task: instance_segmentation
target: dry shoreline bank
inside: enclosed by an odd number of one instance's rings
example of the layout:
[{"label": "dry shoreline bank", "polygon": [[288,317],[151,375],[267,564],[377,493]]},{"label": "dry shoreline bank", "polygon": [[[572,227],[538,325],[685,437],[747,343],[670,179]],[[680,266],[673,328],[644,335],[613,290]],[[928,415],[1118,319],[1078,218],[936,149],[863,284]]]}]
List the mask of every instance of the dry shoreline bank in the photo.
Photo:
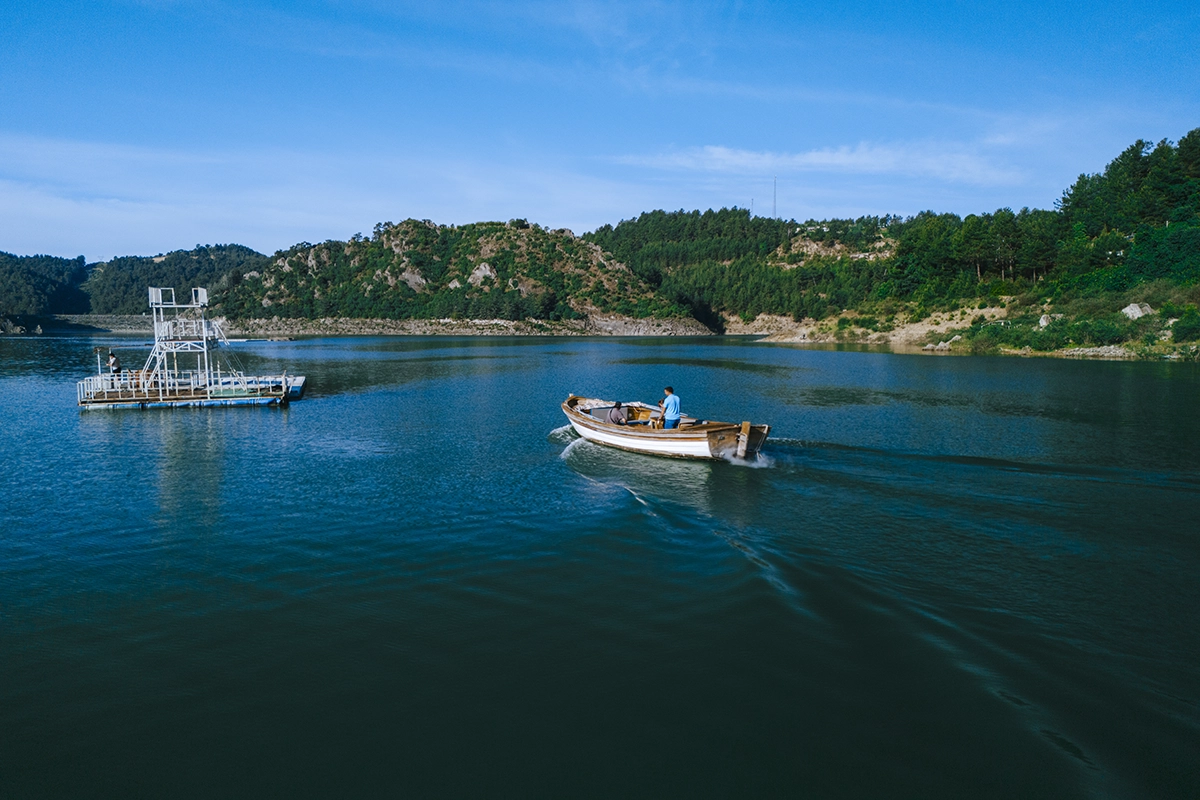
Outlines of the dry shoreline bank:
[{"label": "dry shoreline bank", "polygon": [[[603,315],[580,320],[549,321],[535,320],[405,320],[326,318],[311,320],[280,318],[245,320],[226,324],[231,337],[278,338],[302,336],[374,336],[378,335],[447,336],[716,336],[695,319],[655,320]],[[760,342],[792,344],[860,344],[890,347],[899,353],[960,354],[966,352],[952,343],[936,351],[926,348],[931,335],[952,338],[949,330],[965,325],[960,314],[935,314],[920,322],[901,325],[888,332],[836,327],[836,320],[795,322],[792,318],[764,314],[747,323],[736,316],[725,318],[726,335],[759,337]],[[86,315],[54,315],[53,320],[68,329],[124,333],[151,333],[152,321],[148,315]],[[1049,352],[1002,349],[1002,355],[1120,360],[1138,359],[1147,357],[1121,346],[1075,347]],[[991,319],[1003,319],[1003,308],[989,308],[970,312]]]},{"label": "dry shoreline bank", "polygon": [[[286,318],[257,319],[234,321],[221,320],[228,335],[235,337],[351,336],[396,335],[502,336],[509,335],[534,336],[710,336],[714,334],[698,321],[690,319],[636,319],[606,315],[577,320],[548,321],[542,320],[409,320],[326,318],[310,320]],[[64,327],[116,333],[150,333],[153,329],[151,317],[144,315],[56,315],[52,318]]]},{"label": "dry shoreline bank", "polygon": [[[797,322],[788,317],[763,314],[748,322],[736,316],[725,317],[727,335],[758,335],[764,337],[759,341],[777,343],[843,344],[864,344],[890,347],[896,352],[942,355],[953,354],[960,355],[969,354],[965,348],[957,344],[953,331],[967,326],[972,319],[982,316],[990,322],[1007,318],[1004,307],[987,307],[982,309],[935,313],[923,320],[899,325],[887,332],[871,331],[854,327],[854,316],[845,317],[852,324],[839,329],[837,319],[818,320],[808,319]],[[1030,349],[1000,348],[999,355],[1114,360],[1140,359],[1144,357],[1125,347],[1116,345],[1100,347],[1072,347],[1054,351],[1034,351]],[[931,339],[937,339],[939,344],[930,344]]]}]

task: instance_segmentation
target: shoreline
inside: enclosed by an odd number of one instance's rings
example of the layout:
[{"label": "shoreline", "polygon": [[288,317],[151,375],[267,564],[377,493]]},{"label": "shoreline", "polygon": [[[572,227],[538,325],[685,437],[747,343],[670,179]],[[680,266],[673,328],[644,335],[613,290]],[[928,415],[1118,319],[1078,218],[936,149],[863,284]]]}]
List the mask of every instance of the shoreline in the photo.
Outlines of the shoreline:
[{"label": "shoreline", "polygon": [[1002,305],[974,309],[933,313],[921,321],[899,324],[882,331],[856,327],[857,314],[850,313],[838,318],[794,320],[790,318],[763,314],[748,322],[734,316],[726,315],[726,335],[760,335],[765,343],[829,345],[862,345],[886,347],[897,353],[935,355],[994,355],[1033,358],[1050,358],[1122,361],[1148,361],[1163,362],[1200,360],[1200,348],[1193,344],[1148,346],[1129,342],[1112,345],[1092,346],[1072,345],[1055,350],[1039,350],[1001,346],[990,352],[975,353],[956,331],[960,331],[979,316],[989,323],[1004,324],[1008,313]]},{"label": "shoreline", "polygon": [[245,320],[227,323],[227,332],[239,335],[297,336],[361,336],[365,335],[466,336],[714,336],[713,332],[697,321],[690,319],[637,319],[608,315],[598,315],[578,320],[468,320],[464,319],[406,320],[327,318],[311,320],[278,318]]},{"label": "shoreline", "polygon": [[[757,337],[757,341],[768,344],[877,346],[902,354],[946,355],[971,355],[954,341],[927,344],[931,333],[941,334],[962,323],[951,315],[936,315],[920,323],[901,325],[890,331],[870,331],[851,327],[838,329],[835,321],[802,320],[762,314],[748,323],[736,317],[725,318],[725,334],[717,334],[693,319],[637,319],[608,315],[576,320],[405,320],[330,318],[310,320],[277,317],[230,322],[219,317],[231,338],[290,338],[304,336],[548,336],[711,337],[722,336]],[[85,314],[37,318],[47,333],[61,332],[137,334],[152,334],[152,318],[147,315],[111,315]],[[1091,347],[1074,346],[1054,351],[1002,348],[995,355],[1041,358],[1166,361],[1181,360],[1185,357],[1173,352],[1139,352],[1122,345]],[[990,308],[977,312],[994,319],[1002,319],[1003,308]],[[38,335],[30,332],[9,335]]]},{"label": "shoreline", "polygon": [[[214,317],[231,337],[358,336],[392,335],[437,336],[710,336],[717,335],[693,319],[636,319],[610,315],[598,315],[578,320],[467,320],[463,319],[407,320],[340,318],[299,319],[278,317],[233,321],[220,317]],[[57,315],[40,319],[49,332],[66,330],[117,333],[153,333],[153,319],[147,315],[85,315]]]}]

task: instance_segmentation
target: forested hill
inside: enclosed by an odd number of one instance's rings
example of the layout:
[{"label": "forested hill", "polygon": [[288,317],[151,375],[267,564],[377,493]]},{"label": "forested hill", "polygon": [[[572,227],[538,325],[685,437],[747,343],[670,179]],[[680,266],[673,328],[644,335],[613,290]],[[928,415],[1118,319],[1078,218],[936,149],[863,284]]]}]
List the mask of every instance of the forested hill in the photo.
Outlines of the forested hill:
[{"label": "forested hill", "polygon": [[0,317],[85,312],[89,309],[89,298],[78,288],[86,280],[87,272],[84,256],[72,259],[41,255],[21,256],[0,252]]},{"label": "forested hill", "polygon": [[264,268],[269,261],[268,257],[249,248],[235,244],[205,246],[201,244],[188,251],[181,250],[154,257],[125,256],[93,266],[83,289],[91,299],[91,312],[103,314],[139,314],[147,311],[147,287],[175,287],[177,297],[188,297],[192,287],[205,287],[218,297],[228,286],[231,278],[244,272]]},{"label": "forested hill", "polygon": [[861,267],[892,256],[892,242],[886,235],[899,218],[879,217],[803,223],[751,216],[741,208],[702,212],[651,212],[614,226],[604,226],[584,237],[630,265],[632,271],[653,287],[661,298],[689,309],[694,316],[716,328],[721,324],[721,311],[751,317],[763,312],[818,318],[851,306],[871,290],[875,272]]},{"label": "forested hill", "polygon": [[[1011,327],[987,335],[1038,348],[1167,334],[1129,326],[1115,313],[1125,302],[1148,302],[1172,315],[1195,319],[1200,298],[1200,128],[1177,143],[1136,141],[1099,173],[1081,175],[1051,210],[1007,209],[965,216],[928,211],[906,218],[892,216],[798,222],[755,217],[743,210],[650,212],[580,237],[520,220],[449,226],[414,220],[377,225],[372,236],[294,246],[269,258],[239,245],[206,246],[156,257],[126,257],[91,266],[78,259],[0,255],[0,315],[93,312],[142,313],[147,286],[208,286],[217,310],[232,317],[528,318],[559,319],[606,312],[635,317],[693,316],[718,331],[732,314],[748,320],[765,313],[820,320],[833,317],[879,331],[941,311],[1006,304]],[[1051,307],[1064,318],[1041,331],[1029,327]]]},{"label": "forested hill", "polygon": [[86,313],[119,314],[141,314],[147,310],[147,287],[175,287],[177,295],[188,296],[191,286],[205,286],[218,293],[227,287],[230,276],[267,265],[268,257],[241,245],[225,245],[198,245],[194,250],[173,252],[153,257],[127,256],[100,263],[86,264],[83,256],[73,259],[45,256],[16,256],[0,252],[0,317]]},{"label": "forested hill", "polygon": [[1200,281],[1200,132],[1197,128],[1177,143],[1137,141],[1117,157],[1101,174],[1082,175],[1052,210],[1006,209],[966,217],[929,211],[908,218],[878,217],[798,223],[751,217],[744,211],[648,213],[614,226],[604,226],[585,237],[626,262],[664,298],[687,305],[701,315],[723,312],[752,317],[763,312],[819,319],[851,308],[886,318],[902,312],[918,316],[972,299],[1023,296],[1025,300],[1067,301],[1123,293],[1156,281],[1159,300],[1169,301]]},{"label": "forested hill", "polygon": [[564,230],[548,230],[524,220],[441,226],[425,220],[378,224],[370,238],[355,236],[349,242],[330,241],[318,245],[302,244],[277,254],[266,268],[245,273],[222,297],[222,309],[231,316],[336,317],[401,319],[458,318],[491,319],[569,319],[601,312],[636,317],[685,316],[687,311],[657,297],[651,287],[608,253]]}]

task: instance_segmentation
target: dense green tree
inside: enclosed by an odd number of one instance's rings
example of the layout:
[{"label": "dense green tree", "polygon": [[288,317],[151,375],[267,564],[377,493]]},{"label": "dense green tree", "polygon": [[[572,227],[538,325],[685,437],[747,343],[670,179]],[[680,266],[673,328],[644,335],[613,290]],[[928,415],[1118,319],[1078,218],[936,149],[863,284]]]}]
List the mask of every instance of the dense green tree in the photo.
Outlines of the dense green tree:
[{"label": "dense green tree", "polygon": [[1016,250],[1016,268],[1020,277],[1033,283],[1037,282],[1039,277],[1044,278],[1055,265],[1060,241],[1064,233],[1062,214],[1051,211],[1023,208],[1016,218],[1018,231]]},{"label": "dense green tree", "polygon": [[1000,268],[1000,276],[1002,280],[1015,278],[1014,271],[1021,240],[1021,231],[1018,225],[1016,215],[1008,208],[1003,208],[996,211],[991,217],[991,235],[995,249],[994,262]]},{"label": "dense green tree", "polygon": [[997,238],[993,233],[991,216],[968,215],[953,235],[951,241],[953,254],[956,260],[974,267],[977,281],[982,281],[983,270],[993,264],[997,249]]}]

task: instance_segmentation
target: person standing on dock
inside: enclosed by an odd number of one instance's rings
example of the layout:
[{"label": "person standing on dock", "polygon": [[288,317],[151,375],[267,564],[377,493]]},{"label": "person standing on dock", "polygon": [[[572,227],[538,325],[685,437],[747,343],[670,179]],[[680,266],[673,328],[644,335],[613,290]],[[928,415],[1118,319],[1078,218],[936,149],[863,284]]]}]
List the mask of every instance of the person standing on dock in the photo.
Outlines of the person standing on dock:
[{"label": "person standing on dock", "polygon": [[108,355],[108,359],[107,363],[111,374],[116,375],[121,373],[121,365],[119,360],[115,354],[110,350]]},{"label": "person standing on dock", "polygon": [[673,429],[679,426],[681,416],[680,405],[680,400],[671,386],[666,386],[664,390],[666,396],[659,402],[659,406],[662,410],[663,426],[664,429]]}]

